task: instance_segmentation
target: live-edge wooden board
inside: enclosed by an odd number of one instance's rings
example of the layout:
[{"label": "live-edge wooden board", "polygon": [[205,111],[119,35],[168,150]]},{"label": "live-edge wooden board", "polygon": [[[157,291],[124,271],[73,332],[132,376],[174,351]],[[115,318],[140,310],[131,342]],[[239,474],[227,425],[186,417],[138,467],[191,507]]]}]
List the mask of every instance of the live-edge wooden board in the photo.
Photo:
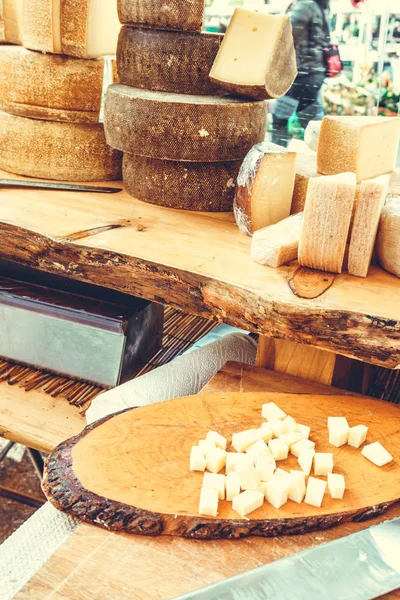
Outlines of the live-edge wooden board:
[{"label": "live-edge wooden board", "polygon": [[[175,535],[196,539],[239,538],[248,535],[271,536],[304,533],[333,526],[344,521],[365,520],[383,512],[400,499],[400,409],[387,403],[348,396],[329,396],[302,394],[220,393],[198,395],[125,411],[88,427],[83,433],[60,445],[48,458],[43,487],[48,498],[57,507],[78,518],[111,530],[148,535]],[[347,489],[343,501],[333,500],[326,494],[321,508],[289,502],[278,510],[266,503],[244,520],[232,510],[230,503],[221,500],[217,518],[202,516],[197,512],[203,473],[189,471],[190,448],[206,435],[208,429],[216,430],[229,437],[236,431],[261,426],[261,404],[273,400],[299,422],[310,424],[312,430],[311,439],[315,441],[317,451],[334,452],[335,472],[344,473]],[[364,424],[369,427],[368,442],[382,440],[395,460],[381,469],[373,465],[356,449],[347,446],[336,449],[328,444],[327,420],[329,416],[347,416],[350,425]],[[298,468],[296,457],[291,456],[282,467]]]},{"label": "live-edge wooden board", "polygon": [[[194,314],[223,321],[253,331],[315,346],[367,362],[391,368],[400,368],[400,280],[374,265],[367,279],[353,277],[345,273],[337,277],[302,270],[299,275],[296,263],[277,269],[263,267],[249,260],[250,239],[238,231],[231,213],[197,213],[161,208],[135,200],[124,191],[116,195],[87,194],[57,191],[43,191],[0,188],[0,256],[46,271],[119,290],[163,303],[168,303]],[[392,192],[399,189],[399,174],[395,173],[392,182]],[[294,295],[299,286],[307,298]],[[0,171],[0,178],[11,176]]]}]

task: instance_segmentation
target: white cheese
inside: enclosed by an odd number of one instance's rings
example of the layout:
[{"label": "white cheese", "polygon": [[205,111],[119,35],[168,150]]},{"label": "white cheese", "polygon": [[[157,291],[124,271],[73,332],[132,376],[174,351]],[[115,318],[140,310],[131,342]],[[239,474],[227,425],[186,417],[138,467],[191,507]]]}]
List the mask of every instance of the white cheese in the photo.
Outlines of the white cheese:
[{"label": "white cheese", "polygon": [[379,442],[375,442],[365,446],[360,453],[377,466],[381,467],[387,464],[393,460],[392,456]]},{"label": "white cheese", "polygon": [[314,474],[318,476],[325,476],[329,474],[327,473],[332,473],[334,464],[333,455],[332,453],[315,453],[314,458]]},{"label": "white cheese", "polygon": [[311,431],[311,427],[300,424],[297,424],[297,430],[301,435],[303,440],[304,439],[308,439]]},{"label": "white cheese", "polygon": [[289,433],[298,431],[297,430],[297,424],[296,420],[292,417],[287,415],[283,421],[283,423],[286,425],[288,434]]},{"label": "white cheese", "polygon": [[234,498],[232,504],[232,509],[236,511],[240,515],[243,517],[261,507],[264,501],[264,497],[262,493],[258,490],[248,490],[243,492]]},{"label": "white cheese", "polygon": [[321,507],[324,495],[326,490],[327,484],[325,481],[320,480],[313,477],[309,477],[304,502],[309,505],[317,507]]},{"label": "white cheese", "polygon": [[262,456],[263,454],[272,455],[270,450],[267,444],[262,440],[259,440],[247,448],[245,452],[253,458],[253,462],[258,456]]},{"label": "white cheese", "polygon": [[206,466],[207,470],[213,473],[218,473],[225,466],[226,462],[226,455],[227,453],[219,448],[215,448],[217,449],[212,450],[206,454]]},{"label": "white cheese", "polygon": [[190,471],[204,471],[206,467],[206,462],[203,451],[197,446],[193,446],[191,450],[190,457]]},{"label": "white cheese", "polygon": [[214,441],[208,440],[201,440],[198,442],[198,446],[204,454],[206,456],[207,453],[212,451],[216,449],[216,446]]},{"label": "white cheese", "polygon": [[293,431],[289,433],[282,434],[279,438],[280,439],[286,443],[289,447],[289,449],[290,449],[292,445],[303,439],[300,433],[298,432]]},{"label": "white cheese", "polygon": [[269,421],[277,419],[283,419],[286,417],[286,413],[281,409],[273,402],[268,402],[270,403],[263,404],[262,407],[262,416]]},{"label": "white cheese", "polygon": [[237,472],[239,476],[240,480],[240,486],[242,490],[258,490],[258,488],[260,481],[259,477],[253,465],[251,468],[242,469],[242,468],[238,469]]},{"label": "white cheese", "polygon": [[251,247],[251,259],[259,264],[272,267],[277,268],[298,258],[298,248],[303,222],[303,213],[301,212],[290,216],[276,223],[253,232]]},{"label": "white cheese", "polygon": [[275,469],[275,465],[272,463],[264,461],[262,458],[259,458],[256,463],[255,469],[258,477],[261,482],[266,482],[272,479]]},{"label": "white cheese", "polygon": [[327,482],[330,495],[334,499],[343,499],[345,490],[345,479],[343,475],[339,474],[335,474],[329,473],[327,477]]},{"label": "white cheese", "polygon": [[202,486],[203,488],[216,489],[218,492],[218,497],[221,501],[225,499],[225,475],[221,474],[209,473],[204,473],[203,481]]},{"label": "white cheese", "polygon": [[292,445],[290,449],[291,454],[298,458],[303,451],[309,449],[314,449],[315,447],[315,442],[312,441],[307,439],[302,439]]},{"label": "white cheese", "polygon": [[328,417],[328,421],[329,443],[335,447],[339,447],[347,443],[350,429],[346,417]]},{"label": "white cheese", "polygon": [[260,432],[261,438],[264,442],[269,442],[272,438],[274,434],[268,423],[268,422],[261,424]]},{"label": "white cheese", "polygon": [[275,419],[268,421],[268,425],[271,429],[275,437],[278,437],[285,433],[287,433],[287,424],[284,423],[283,420]]},{"label": "white cheese", "polygon": [[348,445],[349,445],[355,448],[359,448],[365,441],[368,433],[368,427],[361,425],[356,425],[358,426],[351,427],[349,431],[348,441]]},{"label": "white cheese", "polygon": [[275,460],[283,460],[287,459],[288,455],[289,449],[288,445],[280,439],[272,439],[269,443],[269,447],[272,454]]},{"label": "white cheese", "polygon": [[232,445],[236,451],[240,453],[243,452],[250,446],[257,441],[261,439],[261,434],[260,430],[252,429],[232,434]]},{"label": "white cheese", "polygon": [[240,478],[237,472],[230,472],[226,477],[225,485],[226,489],[226,500],[231,501],[240,494]]},{"label": "white cheese", "polygon": [[285,482],[278,478],[275,478],[266,483],[265,490],[265,497],[269,504],[273,506],[277,509],[281,508],[287,501],[288,497],[288,487]]},{"label": "white cheese", "polygon": [[272,454],[269,455],[265,453],[265,454],[260,455],[255,458],[255,467],[265,464],[266,465],[272,465],[275,471],[276,467],[276,462]]},{"label": "white cheese", "polygon": [[218,489],[202,488],[200,493],[199,512],[201,514],[209,516],[217,516],[218,512]]},{"label": "white cheese", "polygon": [[283,483],[283,485],[287,487],[288,491],[289,490],[291,482],[291,480],[290,473],[280,468],[279,468],[274,472],[273,481],[277,480]]},{"label": "white cheese", "polygon": [[305,495],[306,489],[305,476],[304,472],[295,470],[290,470],[290,485],[288,495],[288,499],[293,501],[299,504],[303,501]]},{"label": "white cheese", "polygon": [[308,449],[303,449],[300,453],[298,457],[298,461],[299,465],[306,475],[309,476],[311,471],[313,460],[315,454],[315,450],[312,448],[306,448]]},{"label": "white cheese", "polygon": [[221,449],[226,451],[227,443],[227,439],[217,432],[213,431],[209,431],[206,436],[206,440],[209,440],[214,442],[216,446],[216,447],[221,448]]}]

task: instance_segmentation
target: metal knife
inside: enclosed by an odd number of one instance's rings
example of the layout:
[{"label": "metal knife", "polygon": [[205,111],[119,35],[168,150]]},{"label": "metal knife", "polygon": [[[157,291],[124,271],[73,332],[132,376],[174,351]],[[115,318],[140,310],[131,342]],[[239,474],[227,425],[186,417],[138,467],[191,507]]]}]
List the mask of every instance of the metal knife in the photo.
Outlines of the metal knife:
[{"label": "metal knife", "polygon": [[103,187],[95,186],[82,185],[46,182],[34,182],[22,180],[4,179],[0,179],[0,187],[14,187],[35,188],[39,188],[47,190],[54,190],[73,191],[97,193],[116,193],[122,191],[122,188]]}]

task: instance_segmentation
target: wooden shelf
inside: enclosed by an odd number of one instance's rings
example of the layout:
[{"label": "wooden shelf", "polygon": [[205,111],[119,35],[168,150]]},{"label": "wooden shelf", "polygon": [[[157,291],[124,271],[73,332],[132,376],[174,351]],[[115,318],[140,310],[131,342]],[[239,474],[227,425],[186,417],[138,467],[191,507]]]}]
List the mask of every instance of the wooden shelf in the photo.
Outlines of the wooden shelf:
[{"label": "wooden shelf", "polygon": [[[250,330],[315,346],[367,362],[391,368],[400,368],[400,280],[374,265],[367,280],[345,274],[335,276],[299,268],[295,263],[279,269],[272,269],[255,264],[249,257],[250,239],[239,232],[230,213],[193,213],[161,208],[132,199],[125,191],[111,196],[96,194],[0,188],[0,256],[42,270],[119,290],[159,302],[171,304],[193,314],[222,321]],[[399,189],[397,173],[392,186],[392,193]],[[318,296],[311,299],[295,295],[292,289],[304,296]],[[11,176],[0,171],[0,178]]]}]

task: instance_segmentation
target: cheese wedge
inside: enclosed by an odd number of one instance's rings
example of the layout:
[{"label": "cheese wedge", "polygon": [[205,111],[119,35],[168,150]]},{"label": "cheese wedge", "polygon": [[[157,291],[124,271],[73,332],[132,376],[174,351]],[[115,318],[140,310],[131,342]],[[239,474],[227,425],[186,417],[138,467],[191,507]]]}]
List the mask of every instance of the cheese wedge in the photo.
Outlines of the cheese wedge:
[{"label": "cheese wedge", "polygon": [[291,208],[294,187],[296,154],[288,151],[283,147],[270,143],[261,143],[253,147],[248,153],[244,160],[239,172],[234,205],[234,213],[237,225],[241,231],[249,235],[260,229],[279,222],[289,216]]},{"label": "cheese wedge", "polygon": [[304,211],[303,226],[299,243],[298,258],[300,264],[307,267],[341,274],[351,220],[356,190],[355,176],[351,173],[345,173],[337,176],[312,178],[309,183]]},{"label": "cheese wedge", "polygon": [[400,196],[393,196],[388,199],[382,211],[379,225],[376,248],[380,264],[384,269],[400,278]]},{"label": "cheese wedge", "polygon": [[348,270],[349,274],[361,277],[366,277],[370,266],[381,214],[384,205],[386,200],[390,179],[390,175],[383,175],[374,179],[362,181],[358,195],[358,199],[355,210],[349,250],[348,265]]},{"label": "cheese wedge", "polygon": [[251,258],[257,263],[275,268],[279,267],[293,260],[297,259],[298,253],[298,248],[303,222],[303,212],[290,216],[276,224],[255,231],[253,235],[251,247]]},{"label": "cheese wedge", "polygon": [[237,7],[231,19],[223,41],[210,72],[210,79],[222,89],[230,93],[257,99],[268,99],[281,97],[290,89],[297,74],[296,59],[291,24],[288,16],[263,14],[243,9]]},{"label": "cheese wedge", "polygon": [[400,118],[394,117],[348,117],[326,116],[322,122],[318,145],[318,155],[317,164],[318,172],[325,175],[332,175],[347,172],[355,172],[358,182],[392,172],[395,168],[400,135]]}]

